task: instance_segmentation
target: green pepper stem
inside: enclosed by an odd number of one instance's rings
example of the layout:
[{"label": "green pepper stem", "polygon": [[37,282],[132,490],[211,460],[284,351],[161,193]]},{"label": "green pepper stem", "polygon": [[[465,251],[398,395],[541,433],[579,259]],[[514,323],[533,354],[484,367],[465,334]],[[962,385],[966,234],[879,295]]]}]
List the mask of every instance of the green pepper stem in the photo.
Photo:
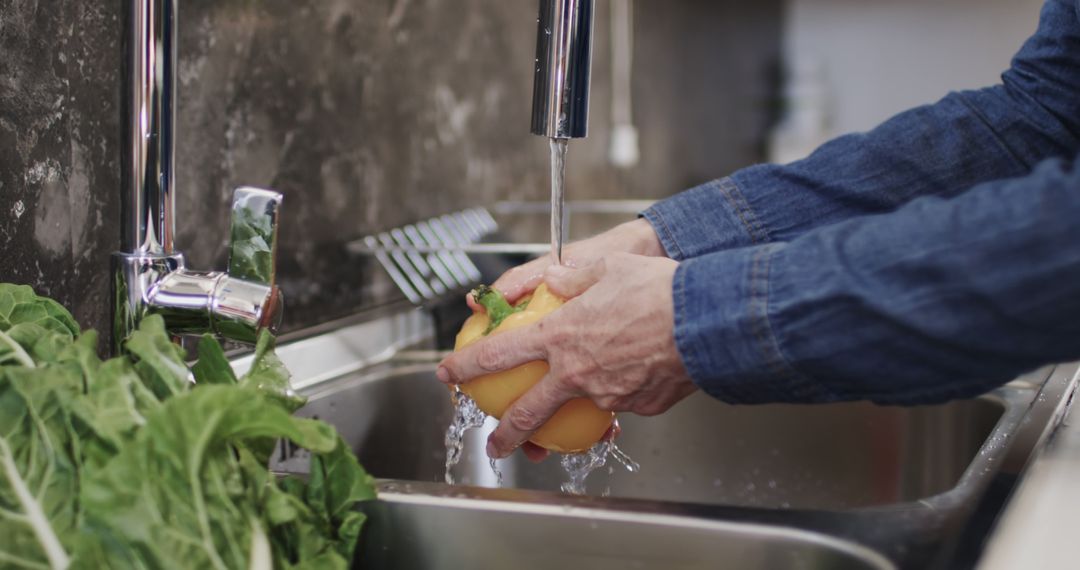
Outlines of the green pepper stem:
[{"label": "green pepper stem", "polygon": [[508,303],[501,293],[494,289],[486,285],[482,285],[473,290],[472,295],[475,301],[484,307],[490,319],[490,324],[484,334],[488,334],[500,325],[505,318],[521,310],[521,308],[515,308]]}]

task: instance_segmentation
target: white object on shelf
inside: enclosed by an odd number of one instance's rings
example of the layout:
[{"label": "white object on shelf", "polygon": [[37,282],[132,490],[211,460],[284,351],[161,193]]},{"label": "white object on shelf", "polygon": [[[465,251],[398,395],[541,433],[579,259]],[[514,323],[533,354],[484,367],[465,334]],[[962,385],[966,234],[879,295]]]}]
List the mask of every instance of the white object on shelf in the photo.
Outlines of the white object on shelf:
[{"label": "white object on shelf", "polygon": [[631,168],[640,162],[640,149],[638,132],[633,122],[632,98],[633,36],[633,0],[611,0],[610,5],[611,40],[612,52],[612,96],[611,111],[612,127],[609,144],[609,160],[618,168]]}]

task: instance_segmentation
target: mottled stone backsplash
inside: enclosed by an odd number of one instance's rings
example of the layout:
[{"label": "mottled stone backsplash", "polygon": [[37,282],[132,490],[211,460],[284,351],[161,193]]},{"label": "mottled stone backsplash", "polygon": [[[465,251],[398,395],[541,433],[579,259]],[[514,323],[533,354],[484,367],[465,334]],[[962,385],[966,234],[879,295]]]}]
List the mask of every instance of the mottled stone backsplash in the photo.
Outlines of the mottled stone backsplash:
[{"label": "mottled stone backsplash", "polygon": [[[344,244],[365,234],[462,208],[505,200],[545,200],[548,190],[547,142],[528,133],[537,0],[185,0],[181,1],[177,162],[177,245],[195,269],[225,266],[229,200],[236,185],[265,186],[285,193],[278,277],[288,299],[287,327],[295,330],[400,298],[392,284],[371,261],[346,255]],[[107,331],[110,316],[109,255],[119,244],[119,129],[123,0],[0,0],[0,281],[27,283],[70,306],[83,324]],[[633,111],[642,136],[642,162],[631,170],[617,170],[607,160],[611,92],[607,0],[598,0],[590,139],[571,144],[568,198],[661,197],[759,160],[776,88],[773,77],[780,46],[780,1],[638,0]]]}]

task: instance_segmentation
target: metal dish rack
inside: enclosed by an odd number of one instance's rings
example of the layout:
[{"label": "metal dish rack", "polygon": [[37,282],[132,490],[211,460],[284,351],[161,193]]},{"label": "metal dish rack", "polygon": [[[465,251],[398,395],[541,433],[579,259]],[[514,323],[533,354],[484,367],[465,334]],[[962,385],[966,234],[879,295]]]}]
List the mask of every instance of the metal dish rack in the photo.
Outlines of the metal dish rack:
[{"label": "metal dish rack", "polygon": [[373,255],[406,297],[417,306],[429,304],[452,292],[469,289],[480,283],[481,273],[468,254],[544,254],[551,248],[546,244],[479,243],[498,230],[498,224],[487,209],[475,208],[433,218],[365,237],[347,245],[347,249],[352,253]]},{"label": "metal dish rack", "polygon": [[[362,238],[346,245],[350,253],[374,256],[408,300],[418,306],[429,305],[451,293],[471,289],[480,283],[481,273],[469,255],[542,255],[550,251],[550,243],[483,243],[484,239],[495,233],[500,226],[487,208],[478,207],[440,216]],[[652,204],[653,200],[592,200],[567,203],[566,212],[568,220],[571,214],[634,215]],[[499,202],[493,207],[499,215],[544,214],[550,213],[550,204],[546,202]]]}]

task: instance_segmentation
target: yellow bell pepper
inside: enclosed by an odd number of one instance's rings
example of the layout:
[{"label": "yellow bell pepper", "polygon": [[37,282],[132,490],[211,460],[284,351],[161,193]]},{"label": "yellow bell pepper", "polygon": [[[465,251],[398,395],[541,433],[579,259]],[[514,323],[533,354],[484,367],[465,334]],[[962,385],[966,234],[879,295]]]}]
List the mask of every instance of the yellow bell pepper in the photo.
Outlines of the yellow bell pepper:
[{"label": "yellow bell pepper", "polygon": [[[486,309],[476,312],[467,319],[456,338],[455,351],[460,350],[488,335],[493,335],[533,324],[563,305],[564,300],[552,294],[543,283],[531,295],[512,306],[494,289],[483,286],[472,292],[474,299]],[[588,398],[576,398],[563,405],[554,416],[531,437],[530,441],[549,450],[565,453],[583,452],[600,440],[613,423],[615,414],[600,409]],[[510,405],[548,373],[550,365],[543,361],[533,361],[509,370],[478,377],[460,387],[461,391],[470,396],[484,413],[500,419]]]}]

